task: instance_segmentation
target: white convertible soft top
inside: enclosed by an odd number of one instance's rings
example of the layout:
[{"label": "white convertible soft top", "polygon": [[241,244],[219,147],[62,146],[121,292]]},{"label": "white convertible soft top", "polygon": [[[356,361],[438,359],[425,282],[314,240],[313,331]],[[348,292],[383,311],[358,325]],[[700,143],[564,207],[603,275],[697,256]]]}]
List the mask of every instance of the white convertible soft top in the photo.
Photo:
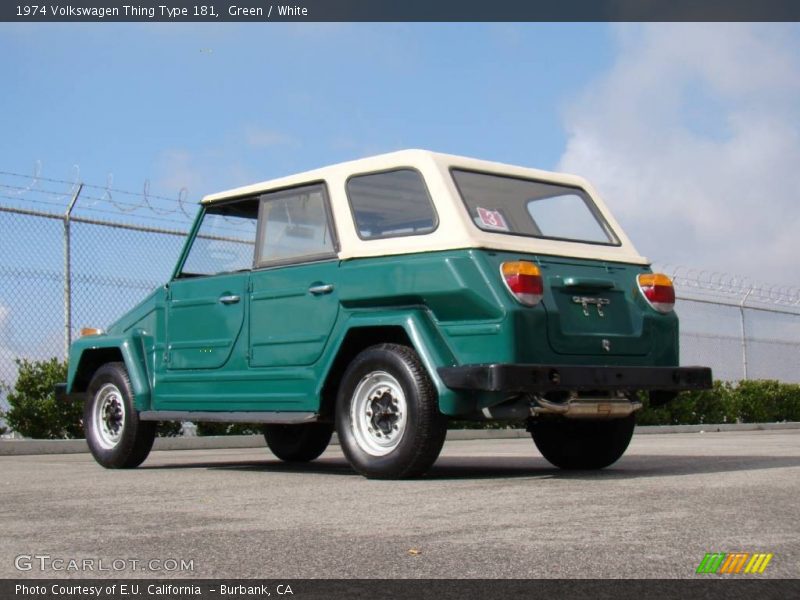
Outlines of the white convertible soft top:
[{"label": "white convertible soft top", "polygon": [[[422,150],[404,150],[342,163],[209,195],[201,203],[215,203],[236,197],[249,196],[298,185],[324,181],[328,190],[340,245],[339,258],[345,259],[436,251],[464,248],[482,248],[524,253],[533,253],[648,265],[647,259],[639,254],[605,204],[588,182],[577,176]],[[600,212],[621,243],[615,246],[519,236],[481,230],[473,223],[456,187],[450,172],[454,168],[507,175],[582,188],[591,196]],[[421,235],[362,240],[358,235],[346,193],[346,181],[350,176],[400,168],[414,168],[422,173],[438,214],[439,224],[434,231]]]}]

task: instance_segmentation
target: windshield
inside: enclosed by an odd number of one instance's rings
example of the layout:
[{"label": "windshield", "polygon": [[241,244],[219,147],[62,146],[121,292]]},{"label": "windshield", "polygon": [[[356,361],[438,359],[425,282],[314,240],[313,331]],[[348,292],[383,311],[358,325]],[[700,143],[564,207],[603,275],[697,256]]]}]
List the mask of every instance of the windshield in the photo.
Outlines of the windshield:
[{"label": "windshield", "polygon": [[178,277],[196,277],[251,269],[253,265],[258,211],[258,198],[249,198],[243,200],[208,206],[205,210],[199,227],[181,271]]},{"label": "windshield", "polygon": [[619,245],[619,241],[587,193],[579,188],[560,185],[516,177],[453,169],[452,174],[457,187],[475,225],[484,231],[515,235],[610,245]]}]

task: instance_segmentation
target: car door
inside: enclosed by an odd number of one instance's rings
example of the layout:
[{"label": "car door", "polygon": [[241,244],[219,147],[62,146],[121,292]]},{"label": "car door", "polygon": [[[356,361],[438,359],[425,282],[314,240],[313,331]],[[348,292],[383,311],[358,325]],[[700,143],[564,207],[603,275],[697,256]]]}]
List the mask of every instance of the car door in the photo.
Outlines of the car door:
[{"label": "car door", "polygon": [[241,332],[244,319],[244,309],[247,280],[247,273],[236,273],[182,280],[169,284],[167,306],[167,344],[166,367],[171,370],[222,369],[228,362]]},{"label": "car door", "polygon": [[[259,233],[256,260],[258,264],[251,277],[249,332],[249,361],[252,368],[285,367],[287,381],[276,385],[276,396],[286,398],[297,394],[306,395],[307,379],[303,374],[321,356],[337,317],[339,306],[336,283],[338,269],[337,246],[325,186],[321,183],[265,194],[260,197]],[[294,389],[293,381],[305,382]]]},{"label": "car door", "polygon": [[248,284],[254,259],[258,209],[258,198],[252,198],[207,206],[177,274],[168,285],[165,312],[164,358],[157,375],[155,402],[159,410],[231,410],[231,391],[236,391],[228,382],[241,378],[241,372],[247,369],[245,323]]}]

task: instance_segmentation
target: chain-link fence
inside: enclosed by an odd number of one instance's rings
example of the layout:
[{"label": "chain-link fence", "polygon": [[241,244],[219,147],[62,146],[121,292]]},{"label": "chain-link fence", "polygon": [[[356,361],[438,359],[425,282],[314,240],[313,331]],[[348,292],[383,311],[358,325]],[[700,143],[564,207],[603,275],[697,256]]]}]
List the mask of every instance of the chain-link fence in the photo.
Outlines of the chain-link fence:
[{"label": "chain-link fence", "polygon": [[715,378],[730,381],[749,379],[774,379],[789,383],[800,383],[800,289],[757,282],[727,274],[666,265],[655,265],[658,269],[672,276],[679,297],[675,307],[681,321],[681,360],[683,364],[703,364],[713,367]]},{"label": "chain-link fence", "polygon": [[[68,343],[83,326],[105,327],[168,279],[190,226],[195,207],[186,205],[184,191],[174,198],[151,195],[147,187],[136,193],[100,186],[43,178],[38,172],[29,177],[0,171],[0,380],[11,386],[16,378],[16,358],[37,360],[65,356]],[[679,299],[676,307],[681,319],[682,363],[712,366],[716,379],[731,380],[769,378],[800,383],[800,290],[756,284],[730,276],[665,266],[660,268],[674,277]],[[0,409],[6,409],[4,397],[0,394]]]},{"label": "chain-link fence", "polygon": [[[151,194],[146,183],[142,192],[131,192],[107,186],[96,186],[45,178],[37,172],[30,176],[0,171],[0,381],[12,386],[17,374],[16,359],[42,360],[54,357],[65,358],[69,343],[84,326],[105,327],[142,299],[156,287],[167,281],[188,232],[196,206],[187,205],[184,189],[174,199]],[[6,410],[5,394],[0,393],[0,410]]]}]

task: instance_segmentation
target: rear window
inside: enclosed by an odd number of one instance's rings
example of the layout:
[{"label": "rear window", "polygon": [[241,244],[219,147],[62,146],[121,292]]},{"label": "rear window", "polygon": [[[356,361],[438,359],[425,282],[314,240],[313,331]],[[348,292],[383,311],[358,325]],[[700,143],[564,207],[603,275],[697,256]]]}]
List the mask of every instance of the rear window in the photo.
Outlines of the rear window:
[{"label": "rear window", "polygon": [[421,174],[414,169],[401,169],[390,171],[354,176],[347,181],[347,193],[358,234],[361,239],[373,239],[426,234],[435,230],[438,222],[428,191]]},{"label": "rear window", "polygon": [[531,237],[610,245],[619,245],[618,239],[589,196],[583,189],[516,177],[453,169],[452,175],[463,200],[475,225],[485,231]]}]

